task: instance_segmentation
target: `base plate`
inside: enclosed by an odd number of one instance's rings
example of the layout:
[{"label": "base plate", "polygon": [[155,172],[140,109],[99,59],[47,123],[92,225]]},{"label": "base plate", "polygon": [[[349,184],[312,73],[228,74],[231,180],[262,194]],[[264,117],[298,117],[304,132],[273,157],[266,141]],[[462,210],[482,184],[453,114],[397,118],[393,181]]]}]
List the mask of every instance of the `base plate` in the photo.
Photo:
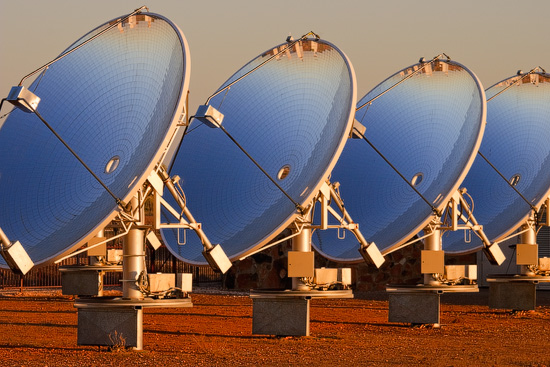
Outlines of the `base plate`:
[{"label": "base plate", "polygon": [[550,276],[534,275],[533,276],[517,274],[513,275],[507,274],[492,274],[487,276],[487,283],[496,282],[528,282],[535,283],[546,282],[550,282]]},{"label": "base plate", "polygon": [[418,292],[425,293],[436,293],[440,294],[445,293],[470,293],[479,292],[478,284],[470,285],[439,285],[435,286],[429,285],[419,284],[417,285],[387,285],[386,291],[392,293],[397,292],[414,293]]},{"label": "base plate", "polygon": [[76,299],[74,303],[74,308],[125,308],[129,307],[142,308],[172,308],[191,307],[193,306],[191,298],[165,299],[154,299],[148,298],[141,300],[124,299],[120,297],[96,297],[98,298],[82,299]]},{"label": "base plate", "polygon": [[250,298],[301,298],[306,299],[321,298],[353,298],[353,290],[327,290],[325,291],[319,290],[299,291],[287,290],[250,290]]}]

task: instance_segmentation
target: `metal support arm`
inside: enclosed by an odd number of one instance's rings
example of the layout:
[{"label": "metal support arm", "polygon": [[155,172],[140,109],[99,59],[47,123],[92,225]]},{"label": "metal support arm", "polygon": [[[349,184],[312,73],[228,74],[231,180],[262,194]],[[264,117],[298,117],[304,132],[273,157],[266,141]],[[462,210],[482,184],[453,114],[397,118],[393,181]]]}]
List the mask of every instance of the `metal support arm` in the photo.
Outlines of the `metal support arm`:
[{"label": "metal support arm", "polygon": [[[329,211],[335,218],[339,220],[340,224],[339,228],[344,228],[350,230],[356,237],[360,244],[359,252],[366,262],[372,263],[378,268],[383,264],[385,260],[379,249],[377,247],[374,242],[368,242],[362,234],[359,228],[358,224],[354,223],[352,218],[345,208],[342,200],[335,187],[337,187],[338,183],[331,184],[327,181],[323,185],[318,196],[317,201],[321,201],[321,222],[320,229],[325,229],[329,228],[327,219]],[[339,217],[332,207],[328,203],[329,198],[337,207],[343,216]]]},{"label": "metal support arm", "polygon": [[[483,251],[490,263],[494,265],[500,265],[506,260],[505,256],[497,243],[491,243],[491,242],[483,230],[483,226],[478,223],[470,207],[464,198],[463,194],[466,193],[466,188],[458,189],[450,200],[448,207],[450,208],[452,217],[452,223],[451,227],[441,227],[441,230],[450,230],[455,231],[459,229],[473,230],[483,243]],[[461,219],[464,223],[464,225],[458,225],[458,219]],[[458,206],[459,204],[463,213],[459,213]]]},{"label": "metal support arm", "polygon": [[[203,230],[201,224],[196,222],[196,221],[187,207],[182,197],[179,193],[173,181],[163,167],[157,172],[164,185],[168,190],[176,201],[182,211],[179,219],[187,218],[187,225],[193,229],[198,236],[204,248],[202,254],[214,270],[224,273],[233,265],[219,244],[213,245],[208,238]],[[160,212],[155,214],[160,217]]]},{"label": "metal support arm", "polygon": [[2,248],[11,246],[11,242],[5,234],[1,228],[0,229],[0,244],[2,247]]}]

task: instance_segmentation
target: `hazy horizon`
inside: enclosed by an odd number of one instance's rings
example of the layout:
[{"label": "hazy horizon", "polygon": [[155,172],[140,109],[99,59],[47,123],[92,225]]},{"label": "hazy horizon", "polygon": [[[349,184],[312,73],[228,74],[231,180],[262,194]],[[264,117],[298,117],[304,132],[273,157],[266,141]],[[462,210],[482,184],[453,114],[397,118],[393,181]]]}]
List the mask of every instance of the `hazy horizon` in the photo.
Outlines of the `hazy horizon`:
[{"label": "hazy horizon", "polygon": [[347,53],[356,71],[359,98],[392,74],[424,57],[429,58],[444,52],[476,73],[486,88],[516,73],[519,68],[527,71],[538,66],[550,70],[550,51],[544,41],[550,27],[539,14],[548,3],[542,0],[530,0],[520,3],[511,0],[497,1],[463,1],[459,3],[441,2],[436,5],[393,0],[379,1],[293,1],[285,0],[267,3],[238,0],[229,2],[177,1],[150,1],[146,3],[124,0],[114,2],[102,0],[95,2],[87,9],[83,3],[69,0],[55,0],[47,2],[33,1],[25,3],[3,2],[1,6],[0,21],[2,60],[0,71],[0,96],[6,97],[12,85],[17,85],[22,77],[54,58],[74,41],[102,23],[130,12],[142,5],[147,5],[150,11],[166,16],[181,28],[189,44],[191,57],[190,114],[228,78],[247,62],[269,48],[284,41],[290,33],[296,38],[312,30]]}]

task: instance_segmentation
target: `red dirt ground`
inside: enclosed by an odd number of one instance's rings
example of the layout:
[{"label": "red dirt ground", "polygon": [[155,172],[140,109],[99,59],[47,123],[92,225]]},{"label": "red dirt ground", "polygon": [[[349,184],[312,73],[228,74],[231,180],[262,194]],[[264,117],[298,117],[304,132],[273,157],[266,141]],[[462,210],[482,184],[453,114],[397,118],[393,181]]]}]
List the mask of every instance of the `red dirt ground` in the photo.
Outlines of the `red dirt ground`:
[{"label": "red dirt ground", "polygon": [[370,366],[394,365],[475,366],[495,365],[502,366],[550,366],[550,291],[539,291],[537,311],[514,313],[501,310],[492,310],[487,307],[487,290],[482,290],[479,294],[443,295],[441,301],[441,329],[434,329],[388,323],[388,305],[385,294],[376,293],[360,295],[365,299],[313,300],[311,304],[311,336],[282,338],[251,335],[252,325],[252,301],[246,294],[233,295],[229,294],[193,293],[193,308],[171,309],[147,309],[144,313],[144,351],[111,351],[106,348],[77,346],[77,312],[70,297],[60,296],[60,291],[28,291],[21,295],[12,290],[0,290],[0,365],[5,366],[118,366],[125,365],[154,366],[187,365],[245,365]]}]

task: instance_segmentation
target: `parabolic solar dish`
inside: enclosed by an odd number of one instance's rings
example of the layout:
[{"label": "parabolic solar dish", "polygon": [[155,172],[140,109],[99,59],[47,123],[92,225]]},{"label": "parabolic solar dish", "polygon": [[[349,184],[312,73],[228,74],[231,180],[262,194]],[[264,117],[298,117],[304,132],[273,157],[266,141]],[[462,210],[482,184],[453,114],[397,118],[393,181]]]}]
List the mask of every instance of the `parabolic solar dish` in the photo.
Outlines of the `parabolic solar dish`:
[{"label": "parabolic solar dish", "polygon": [[[231,77],[219,90],[275,55],[273,59],[210,100],[209,104],[224,114],[223,126],[235,139],[286,192],[298,204],[307,205],[327,178],[344,145],[353,121],[356,98],[355,74],[347,57],[335,46],[322,40],[306,39],[285,51],[289,44],[283,44],[270,49],[252,60]],[[181,176],[188,207],[203,227],[211,242],[221,244],[230,259],[235,260],[266,244],[295,220],[298,213],[294,203],[273,184],[219,128],[212,129],[194,119],[190,129],[183,140],[170,173]],[[165,243],[177,258],[196,264],[204,264],[203,248],[196,235],[187,235],[185,244],[178,244],[178,230],[163,229],[162,233]],[[184,243],[184,236],[180,232],[179,242]]]},{"label": "parabolic solar dish", "polygon": [[[136,15],[51,65],[43,75],[38,76],[29,89],[42,99],[37,109],[43,117],[117,197],[126,202],[133,196],[159,161],[176,128],[176,118],[180,116],[189,81],[189,60],[187,43],[181,31],[167,19],[159,15],[147,13]],[[117,211],[117,203],[106,191],[34,114],[15,109],[0,128],[0,226],[12,241],[19,240],[35,264],[46,263],[60,257],[86,242],[114,218]],[[90,38],[115,23],[116,19],[98,27],[74,43],[68,50]]]},{"label": "parabolic solar dish", "polygon": [[[534,73],[529,75],[514,76],[496,84],[487,90],[487,127],[480,151],[515,187],[534,207],[539,207],[550,194],[550,74]],[[474,214],[478,222],[484,226],[484,232],[492,242],[498,241],[509,235],[521,225],[530,215],[531,207],[498,174],[482,157],[478,155],[463,184],[475,202]],[[465,242],[467,237],[460,231],[456,233],[446,233],[443,238],[443,247],[446,252],[458,254],[472,252],[481,248],[483,243],[473,234],[470,242]]]},{"label": "parabolic solar dish", "polygon": [[[400,84],[395,85],[419,69],[423,64],[417,64],[398,72],[381,83],[358,102],[358,107],[380,95],[372,104],[357,111],[355,118],[366,127],[365,136],[416,188],[435,208],[442,210],[462,181],[473,161],[484,131],[486,108],[484,91],[477,77],[465,67],[453,61],[436,61]],[[350,139],[332,173],[331,182],[340,182],[340,193],[346,208],[366,239],[375,243],[383,254],[390,253],[423,229],[433,217],[432,208],[362,139]],[[317,231],[313,234],[313,245],[322,254],[330,259],[343,262],[357,262],[363,260],[358,251],[359,245],[354,236],[343,236],[335,230]]]}]

